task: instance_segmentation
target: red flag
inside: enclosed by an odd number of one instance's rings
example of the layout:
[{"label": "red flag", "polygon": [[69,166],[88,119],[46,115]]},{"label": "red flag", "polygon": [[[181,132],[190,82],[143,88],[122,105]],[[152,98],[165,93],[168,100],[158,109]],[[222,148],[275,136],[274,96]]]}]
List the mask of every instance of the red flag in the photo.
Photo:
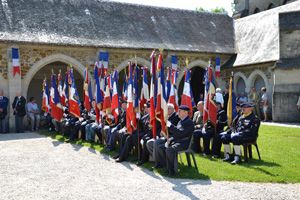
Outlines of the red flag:
[{"label": "red flag", "polygon": [[193,112],[192,111],[193,110],[192,105],[191,93],[190,88],[191,88],[190,85],[190,73],[185,73],[185,80],[183,92],[182,98],[181,105],[185,105],[189,107],[191,111],[190,114],[189,112],[189,117],[192,117]]},{"label": "red flag", "polygon": [[156,73],[155,66],[155,51],[153,50],[150,56],[151,60],[150,74],[151,74],[150,92],[150,124],[152,125],[153,137],[155,140],[156,138],[157,131],[156,128],[156,121],[155,104],[156,100],[155,88],[156,90],[155,81],[156,78],[155,73]]},{"label": "red flag", "polygon": [[129,77],[127,93],[128,91],[127,109],[126,113],[127,131],[130,132],[132,134],[135,129],[136,129],[137,125],[136,120],[136,116],[133,105],[133,75],[132,71],[131,62],[129,62]]},{"label": "red flag", "polygon": [[110,116],[111,114],[111,103],[110,92],[109,85],[106,86],[104,101],[103,106],[103,111],[106,115],[106,120],[110,125],[112,121],[112,120]]},{"label": "red flag", "polygon": [[113,114],[115,118],[115,119],[116,124],[118,119],[119,113],[119,102],[117,83],[117,78],[118,77],[114,76],[113,87],[113,93],[111,106],[112,114]]},{"label": "red flag", "polygon": [[88,85],[89,81],[88,76],[88,72],[87,67],[85,71],[84,88],[83,86],[84,92],[84,106],[88,111],[89,113],[90,111],[90,100],[88,90]]},{"label": "red flag", "polygon": [[46,78],[45,79],[43,82],[43,95],[42,108],[45,112],[47,115],[49,112],[49,91]]},{"label": "red flag", "polygon": [[61,102],[60,104],[60,99],[58,93],[58,91],[56,85],[56,79],[55,74],[52,74],[51,80],[52,79],[51,83],[50,98],[50,102],[49,104],[51,108],[51,116],[57,120],[58,121],[60,121],[63,116],[63,112]]}]

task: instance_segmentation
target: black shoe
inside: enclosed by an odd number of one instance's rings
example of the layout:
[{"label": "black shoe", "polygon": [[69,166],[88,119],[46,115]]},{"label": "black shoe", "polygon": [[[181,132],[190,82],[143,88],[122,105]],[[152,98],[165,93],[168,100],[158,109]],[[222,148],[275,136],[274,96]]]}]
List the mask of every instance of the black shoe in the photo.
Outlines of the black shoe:
[{"label": "black shoe", "polygon": [[175,175],[175,174],[174,170],[171,170],[168,176],[170,177]]},{"label": "black shoe", "polygon": [[138,158],[135,158],[131,159],[131,162],[135,162],[138,161]]},{"label": "black shoe", "polygon": [[166,169],[164,170],[162,170],[161,173],[168,173],[170,171]]},{"label": "black shoe", "polygon": [[153,167],[152,166],[150,170],[153,171],[155,169],[162,168],[162,166],[158,163],[156,163]]},{"label": "black shoe", "polygon": [[89,140],[88,139],[87,143],[91,143],[93,141]]},{"label": "black shoe", "polygon": [[122,162],[126,160],[121,157],[120,157],[116,159],[116,162]]},{"label": "black shoe", "polygon": [[69,139],[64,142],[68,143],[73,142],[73,140]]},{"label": "black shoe", "polygon": [[112,151],[113,150],[109,148],[105,150],[104,153],[107,153]]},{"label": "black shoe", "polygon": [[233,160],[234,159],[232,154],[227,154],[225,158],[221,160],[224,162],[232,162]]},{"label": "black shoe", "polygon": [[220,158],[220,156],[218,155],[213,155],[212,158]]},{"label": "black shoe", "polygon": [[242,162],[240,156],[235,156],[233,161],[230,163],[234,165],[237,164],[238,164]]},{"label": "black shoe", "polygon": [[142,160],[138,162],[137,165],[138,166],[140,166],[144,164],[146,162]]},{"label": "black shoe", "polygon": [[113,159],[117,159],[121,156],[118,154],[112,157]]}]

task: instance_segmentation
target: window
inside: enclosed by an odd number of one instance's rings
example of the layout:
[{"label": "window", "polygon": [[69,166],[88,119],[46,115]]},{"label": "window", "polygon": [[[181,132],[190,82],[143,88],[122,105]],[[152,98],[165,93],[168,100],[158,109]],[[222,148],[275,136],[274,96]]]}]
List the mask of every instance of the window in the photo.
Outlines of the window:
[{"label": "window", "polygon": [[255,14],[260,12],[260,9],[259,8],[255,8],[254,13]]},{"label": "window", "polygon": [[268,10],[276,7],[274,5],[272,2],[271,5],[270,3],[267,9]]}]

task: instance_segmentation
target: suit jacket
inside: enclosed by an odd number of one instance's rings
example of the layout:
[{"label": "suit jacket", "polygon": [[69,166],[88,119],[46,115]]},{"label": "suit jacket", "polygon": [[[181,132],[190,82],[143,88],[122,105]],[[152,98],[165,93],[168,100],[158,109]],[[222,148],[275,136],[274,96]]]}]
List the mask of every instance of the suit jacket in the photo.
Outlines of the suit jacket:
[{"label": "suit jacket", "polygon": [[258,103],[259,105],[261,98],[260,92],[257,92],[256,90],[254,100],[253,102],[253,96],[254,96],[253,92],[251,92],[248,99],[250,103],[251,102]]},{"label": "suit jacket", "polygon": [[[224,127],[227,126],[227,116],[225,111],[221,109],[220,108],[217,112],[217,133],[220,133],[224,131]],[[208,120],[206,128],[206,132],[208,130],[213,130],[211,131],[215,132],[215,129],[213,125],[210,120]]]},{"label": "suit jacket", "polygon": [[17,105],[16,104],[16,103],[18,99],[17,95],[14,100],[12,105],[13,109],[16,108],[17,112],[17,114],[14,110],[14,113],[12,114],[16,115],[16,113],[19,117],[24,117],[26,115],[26,111],[25,107],[26,103],[26,99],[22,96],[20,98]]},{"label": "suit jacket", "polygon": [[202,129],[203,127],[203,112],[198,111],[196,112],[195,113],[193,119],[193,121],[196,127],[196,129]]},{"label": "suit jacket", "polygon": [[1,100],[0,103],[0,108],[3,108],[3,112],[6,116],[7,114],[7,108],[9,100],[8,98],[3,96],[2,102]]},{"label": "suit jacket", "polygon": [[[168,119],[174,126],[178,126],[177,125],[180,120],[180,118],[179,118],[177,113],[175,111],[171,116],[170,115]],[[169,130],[169,134],[172,135],[173,134],[171,130]]]},{"label": "suit jacket", "polygon": [[187,117],[183,120],[179,121],[179,122],[176,127],[172,124],[169,128],[171,132],[172,131],[173,134],[171,138],[169,139],[173,142],[171,143],[179,143],[181,144],[183,148],[188,148],[190,141],[194,131],[194,124],[191,118]]},{"label": "suit jacket", "polygon": [[126,109],[124,112],[121,108],[121,113],[119,117],[118,118],[118,124],[117,125],[118,129],[120,129],[126,126]]}]

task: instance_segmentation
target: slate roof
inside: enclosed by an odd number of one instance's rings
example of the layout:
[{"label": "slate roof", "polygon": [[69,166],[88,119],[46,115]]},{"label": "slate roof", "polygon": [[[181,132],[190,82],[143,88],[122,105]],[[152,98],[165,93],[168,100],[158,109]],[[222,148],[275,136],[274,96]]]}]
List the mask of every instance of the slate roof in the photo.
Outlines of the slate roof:
[{"label": "slate roof", "polygon": [[234,41],[233,20],[228,15],[204,12],[148,6],[99,0],[3,0],[0,6],[0,41],[5,41],[60,45],[85,46],[120,48],[149,49],[157,48],[161,46],[168,50],[181,51],[206,52],[234,54]]},{"label": "slate roof", "polygon": [[279,60],[279,13],[284,12],[289,12],[293,11],[300,10],[300,1],[296,1],[291,3],[265,11],[250,16],[235,20],[235,31],[236,49],[237,57],[235,62],[233,66],[239,66],[266,62],[275,61]]}]

